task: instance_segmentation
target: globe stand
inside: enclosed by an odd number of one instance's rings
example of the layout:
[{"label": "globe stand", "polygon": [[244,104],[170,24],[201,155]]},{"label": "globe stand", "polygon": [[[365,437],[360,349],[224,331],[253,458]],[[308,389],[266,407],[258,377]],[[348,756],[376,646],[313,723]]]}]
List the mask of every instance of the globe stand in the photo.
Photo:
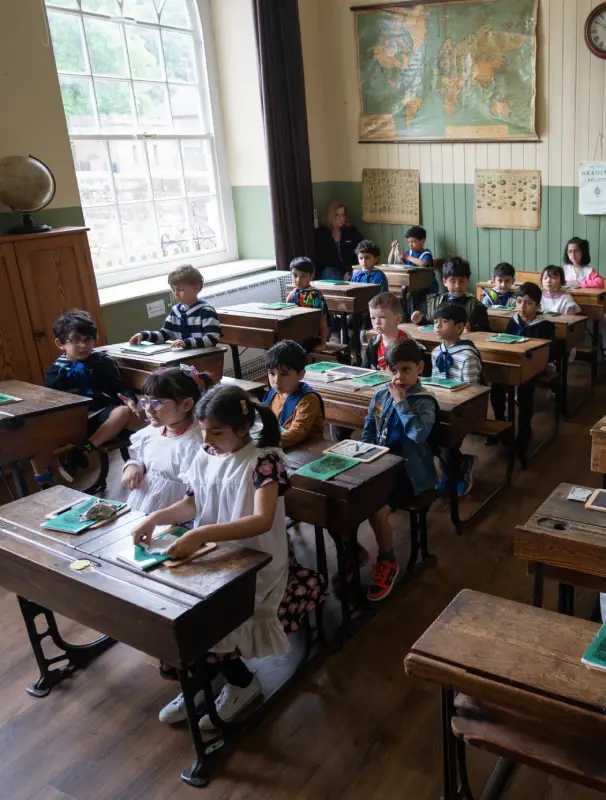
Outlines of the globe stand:
[{"label": "globe stand", "polygon": [[52,230],[51,226],[44,224],[36,224],[30,214],[24,213],[22,217],[23,225],[11,229],[8,233],[11,235],[33,234],[47,232]]}]

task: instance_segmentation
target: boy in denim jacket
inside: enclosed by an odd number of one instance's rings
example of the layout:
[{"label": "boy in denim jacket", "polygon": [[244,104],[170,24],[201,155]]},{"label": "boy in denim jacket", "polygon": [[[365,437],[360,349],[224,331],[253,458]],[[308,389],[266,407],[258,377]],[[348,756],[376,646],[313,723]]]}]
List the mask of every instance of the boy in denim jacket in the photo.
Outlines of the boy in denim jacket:
[{"label": "boy in denim jacket", "polygon": [[434,488],[437,481],[432,440],[439,424],[439,407],[435,395],[423,388],[419,378],[424,366],[423,352],[415,340],[392,341],[385,353],[385,363],[392,376],[392,381],[378,389],[371,399],[362,437],[362,441],[387,447],[392,454],[401,456],[404,460],[403,467],[397,478],[387,506],[374,513],[369,520],[378,544],[378,558],[372,569],[372,583],[367,594],[369,601],[381,601],[390,593],[399,572],[399,567],[393,551],[393,532],[389,520],[390,511],[402,506],[414,496]]}]

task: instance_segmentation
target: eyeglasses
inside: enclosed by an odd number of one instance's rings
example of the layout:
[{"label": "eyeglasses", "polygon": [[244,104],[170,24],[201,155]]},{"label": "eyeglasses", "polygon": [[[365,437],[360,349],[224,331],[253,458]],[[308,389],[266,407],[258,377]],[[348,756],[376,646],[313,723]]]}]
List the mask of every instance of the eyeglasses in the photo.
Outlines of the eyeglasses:
[{"label": "eyeglasses", "polygon": [[69,338],[64,341],[67,343],[69,343],[75,346],[87,346],[96,341],[96,337],[89,336],[84,338]]},{"label": "eyeglasses", "polygon": [[138,401],[140,406],[145,410],[151,408],[155,411],[159,411],[165,403],[170,401],[167,399],[152,398],[145,396],[141,396]]}]

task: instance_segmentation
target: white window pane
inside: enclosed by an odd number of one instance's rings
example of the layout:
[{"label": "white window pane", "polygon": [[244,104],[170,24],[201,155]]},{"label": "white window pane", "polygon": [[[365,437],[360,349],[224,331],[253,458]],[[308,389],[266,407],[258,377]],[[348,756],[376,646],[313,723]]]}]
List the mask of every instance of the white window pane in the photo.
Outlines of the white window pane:
[{"label": "white window pane", "polygon": [[88,78],[82,78],[60,75],[59,80],[65,113],[69,131],[73,133],[89,133],[96,129],[97,125],[94,113],[94,102],[92,94],[92,81]]},{"label": "white window pane", "polygon": [[48,18],[57,70],[84,74],[89,71],[86,58],[79,16],[49,10]]},{"label": "white window pane", "polygon": [[135,82],[134,87],[137,112],[140,125],[144,131],[162,130],[166,131],[171,129],[171,121],[170,110],[166,86],[162,84]]},{"label": "white window pane", "polygon": [[173,130],[178,133],[206,133],[206,127],[203,121],[200,106],[200,93],[197,87],[175,84],[169,85],[170,97],[170,103],[172,114],[173,126]]},{"label": "white window pane", "polygon": [[161,253],[153,204],[149,203],[139,203],[119,206],[120,215],[127,262],[134,262],[150,260],[155,260],[161,258]]},{"label": "white window pane", "polygon": [[169,81],[175,81],[195,84],[197,80],[196,67],[193,42],[193,38],[190,34],[167,31],[163,31],[162,36],[167,75]]},{"label": "white window pane", "polygon": [[154,5],[153,0],[125,0],[124,5],[124,15],[141,21],[157,23],[158,21],[158,16]]},{"label": "white window pane", "polygon": [[131,69],[133,77],[145,80],[165,80],[165,75],[160,36],[157,30],[130,25],[126,27],[126,32]]},{"label": "white window pane", "polygon": [[120,15],[120,9],[117,0],[81,0],[82,4],[82,10],[98,13],[113,15]]},{"label": "white window pane", "polygon": [[136,128],[136,118],[130,83],[125,81],[102,79],[94,79],[100,126],[102,130],[113,133],[125,131],[130,132]]},{"label": "white window pane", "polygon": [[221,240],[219,219],[217,203],[215,198],[189,198],[189,204],[195,249],[199,251],[208,252],[218,249],[222,244]]},{"label": "white window pane", "polygon": [[112,167],[118,202],[138,201],[151,199],[151,193],[149,183],[147,163],[142,143],[137,141],[111,141],[109,144]]},{"label": "white window pane", "polygon": [[185,253],[190,253],[192,250],[191,235],[187,205],[185,201],[181,200],[156,203],[156,212],[163,257]]},{"label": "white window pane", "polygon": [[129,77],[126,55],[120,24],[89,18],[84,19],[86,37],[92,71],[94,75],[104,75],[116,77]]},{"label": "white window pane", "polygon": [[178,141],[147,141],[148,160],[151,174],[153,195],[156,199],[176,197],[184,197],[185,192],[179,147]]},{"label": "white window pane", "polygon": [[187,194],[202,194],[214,192],[213,162],[208,141],[202,140],[198,141],[186,140],[182,142],[182,154]]},{"label": "white window pane", "polygon": [[97,208],[84,208],[85,225],[90,228],[88,236],[95,271],[102,272],[117,268],[124,260],[122,249],[118,211],[115,206]]},{"label": "white window pane", "polygon": [[[191,23],[186,0],[165,0],[165,4],[161,10],[161,15],[160,19],[162,24],[191,29]],[[156,3],[161,7],[162,0],[156,0]]]},{"label": "white window pane", "polygon": [[46,6],[58,6],[71,9],[78,9],[78,4],[77,0],[46,0]]},{"label": "white window pane", "polygon": [[102,141],[77,141],[72,143],[72,150],[78,183],[80,196],[83,206],[106,204],[115,202],[111,169],[106,143]]}]

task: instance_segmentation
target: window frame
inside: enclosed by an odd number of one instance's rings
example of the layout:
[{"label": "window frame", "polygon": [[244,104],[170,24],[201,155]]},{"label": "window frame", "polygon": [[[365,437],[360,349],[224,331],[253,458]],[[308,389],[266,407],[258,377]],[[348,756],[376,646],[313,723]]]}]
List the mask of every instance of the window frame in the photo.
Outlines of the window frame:
[{"label": "window frame", "polygon": [[[106,288],[145,279],[166,275],[175,267],[185,262],[192,264],[200,269],[238,260],[238,252],[234,208],[229,173],[220,94],[220,86],[215,47],[210,0],[185,0],[189,10],[195,46],[200,46],[200,52],[196,52],[196,68],[202,115],[208,126],[207,133],[140,133],[134,137],[130,134],[96,132],[73,134],[67,130],[70,143],[87,140],[108,143],[112,141],[141,141],[145,147],[147,141],[171,140],[181,142],[189,140],[206,140],[211,142],[211,154],[214,145],[214,157],[213,161],[216,198],[224,247],[206,256],[198,251],[132,264],[121,264],[114,269],[102,272],[94,272],[98,288]],[[109,15],[67,8],[59,5],[60,0],[45,0],[44,5],[45,10],[59,11],[82,19],[89,18],[112,20]],[[137,21],[136,26],[179,31],[177,27]],[[97,99],[95,94],[95,116],[98,112]],[[88,48],[85,41],[84,46],[88,55]],[[57,68],[57,82],[60,73]],[[117,200],[113,207],[118,208]]]}]

